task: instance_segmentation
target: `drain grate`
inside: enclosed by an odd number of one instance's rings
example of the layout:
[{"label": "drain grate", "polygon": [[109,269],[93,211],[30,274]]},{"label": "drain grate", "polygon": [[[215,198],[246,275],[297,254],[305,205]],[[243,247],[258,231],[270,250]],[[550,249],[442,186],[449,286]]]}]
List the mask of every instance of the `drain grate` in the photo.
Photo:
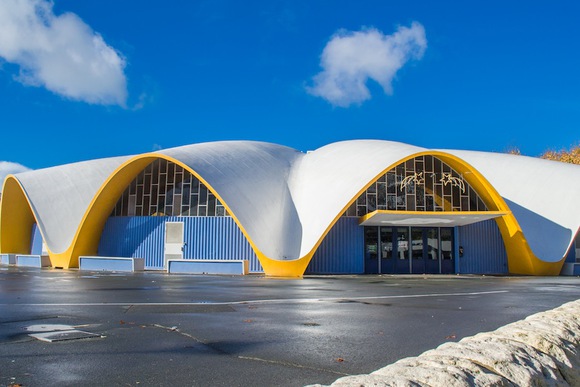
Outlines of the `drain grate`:
[{"label": "drain grate", "polygon": [[103,337],[101,335],[76,329],[78,327],[62,324],[38,324],[36,325],[32,325],[25,328],[27,331],[35,332],[29,334],[29,336],[41,341],[49,342],[53,342],[91,338],[98,338]]},{"label": "drain grate", "polygon": [[56,342],[61,341],[82,339],[89,338],[96,338],[101,337],[101,335],[84,331],[74,329],[70,330],[47,332],[37,333],[28,335],[41,341],[50,342]]}]

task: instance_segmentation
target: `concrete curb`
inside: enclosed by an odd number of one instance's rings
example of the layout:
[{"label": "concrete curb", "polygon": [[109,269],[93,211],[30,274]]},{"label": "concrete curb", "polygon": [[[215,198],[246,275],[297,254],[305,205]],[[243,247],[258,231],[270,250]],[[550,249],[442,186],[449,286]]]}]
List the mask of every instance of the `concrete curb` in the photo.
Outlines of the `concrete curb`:
[{"label": "concrete curb", "polygon": [[[580,386],[580,299],[548,311],[535,314],[525,319],[502,327],[492,332],[487,332],[464,338],[458,342],[445,343],[416,357],[405,358],[367,375],[353,375],[340,378],[329,386],[335,387],[358,386],[394,387],[477,386]],[[312,385],[311,387],[324,387],[321,385]]]}]

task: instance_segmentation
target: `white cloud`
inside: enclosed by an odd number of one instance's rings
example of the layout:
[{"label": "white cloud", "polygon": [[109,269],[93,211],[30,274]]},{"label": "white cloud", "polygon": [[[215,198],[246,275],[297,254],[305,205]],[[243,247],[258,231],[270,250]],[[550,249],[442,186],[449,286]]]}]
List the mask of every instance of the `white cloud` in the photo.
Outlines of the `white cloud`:
[{"label": "white cloud", "polygon": [[420,59],[423,55],[427,45],[424,27],[419,23],[413,22],[410,27],[399,27],[397,31],[391,35],[385,35],[380,31],[373,28],[355,32],[340,30],[332,37],[323,50],[320,64],[323,69],[320,73],[313,77],[313,86],[307,87],[307,91],[311,94],[325,99],[332,104],[337,106],[346,107],[354,103],[360,103],[371,98],[370,92],[366,85],[367,81],[371,79],[379,83],[387,94],[392,94],[392,81],[399,69],[411,59]]},{"label": "white cloud", "polygon": [[19,173],[29,171],[30,169],[20,164],[12,162],[4,161],[0,161],[0,193],[1,193],[4,180],[7,175]]},{"label": "white cloud", "polygon": [[101,35],[95,32],[77,16],[72,13],[65,13],[57,16],[53,12],[53,3],[46,0],[0,0],[0,54],[6,61],[19,65],[20,73],[16,79],[25,84],[46,88],[55,93],[71,99],[96,104],[125,106],[127,98],[126,78],[124,72],[125,60],[120,53],[106,44]]}]

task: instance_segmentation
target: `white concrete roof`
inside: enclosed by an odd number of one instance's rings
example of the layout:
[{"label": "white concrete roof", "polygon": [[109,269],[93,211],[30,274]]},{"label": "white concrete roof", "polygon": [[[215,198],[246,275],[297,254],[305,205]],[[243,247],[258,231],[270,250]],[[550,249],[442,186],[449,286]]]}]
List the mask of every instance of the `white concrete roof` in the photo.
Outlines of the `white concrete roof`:
[{"label": "white concrete roof", "polygon": [[341,214],[344,208],[357,194],[360,190],[378,176],[385,168],[410,155],[427,150],[414,146],[395,142],[372,140],[353,140],[333,143],[303,155],[294,165],[288,183],[291,194],[302,225],[302,243],[300,251],[302,256],[308,253],[314,246],[334,219]]},{"label": "white concrete roof", "polygon": [[275,259],[298,258],[300,243],[300,221],[286,183],[293,162],[303,154],[295,149],[269,143],[245,141],[228,141],[197,144],[158,151],[179,160],[193,169],[213,188],[235,215],[257,247],[266,255]]},{"label": "white concrete roof", "polygon": [[[283,260],[300,258],[312,249],[349,202],[368,184],[387,168],[404,158],[429,149],[395,142],[375,140],[353,140],[334,143],[306,153],[275,144],[247,141],[230,141],[203,143],[162,150],[158,152],[178,160],[192,169],[215,190],[239,221],[258,249],[270,258]],[[483,174],[506,201],[518,220],[534,252],[541,260],[554,261],[561,259],[580,226],[580,207],[577,202],[580,191],[580,166],[571,165],[528,157],[494,153],[452,150],[442,150],[464,160]],[[58,253],[67,249],[93,197],[111,173],[131,156],[89,161],[17,174],[32,205],[49,250]]]},{"label": "white concrete roof", "polygon": [[580,226],[580,166],[571,164],[524,156],[499,153],[453,150],[443,150],[464,160],[485,176],[503,198],[516,218],[532,250],[536,256],[547,262],[555,262],[561,260],[574,238]]},{"label": "white concrete roof", "polygon": [[30,171],[14,175],[22,186],[32,206],[33,211],[38,222],[38,226],[49,249],[55,253],[62,253],[69,247],[85,213],[94,196],[112,172],[131,156],[118,157],[86,161],[38,170]]}]

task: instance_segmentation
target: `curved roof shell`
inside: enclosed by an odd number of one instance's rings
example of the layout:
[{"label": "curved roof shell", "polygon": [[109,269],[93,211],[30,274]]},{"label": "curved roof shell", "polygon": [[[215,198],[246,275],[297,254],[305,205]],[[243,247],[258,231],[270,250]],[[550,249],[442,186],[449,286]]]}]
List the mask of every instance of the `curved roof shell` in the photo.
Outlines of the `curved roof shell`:
[{"label": "curved roof shell", "polygon": [[571,164],[518,155],[472,151],[448,150],[447,151],[466,161],[485,176],[501,195],[517,220],[528,243],[536,256],[547,262],[558,262],[565,256],[580,226],[580,166]]},{"label": "curved roof shell", "polygon": [[17,174],[16,177],[27,197],[39,228],[42,234],[47,247],[53,252],[59,253],[65,251],[70,245],[83,217],[95,195],[113,171],[130,158],[130,156],[125,156],[80,162]]},{"label": "curved roof shell", "polygon": [[[113,177],[122,174],[132,162],[141,159],[165,158],[178,163],[200,178],[228,209],[256,251],[259,258],[270,260],[277,265],[305,260],[306,265],[324,236],[349,205],[379,176],[402,161],[421,154],[433,154],[446,159],[479,186],[479,191],[496,201],[497,206],[511,211],[512,227],[504,230],[504,242],[514,228],[520,228],[534,255],[542,262],[553,263],[562,262],[580,226],[580,209],[577,198],[580,191],[580,167],[533,158],[495,153],[454,150],[432,150],[396,142],[377,140],[354,140],[334,143],[306,153],[281,145],[250,141],[228,141],[193,144],[142,155],[93,160],[18,174],[6,179],[16,179],[22,188],[49,250],[57,254],[71,249],[76,235],[88,216],[91,207],[113,182]],[[4,208],[11,199],[5,197],[2,204]]]}]

